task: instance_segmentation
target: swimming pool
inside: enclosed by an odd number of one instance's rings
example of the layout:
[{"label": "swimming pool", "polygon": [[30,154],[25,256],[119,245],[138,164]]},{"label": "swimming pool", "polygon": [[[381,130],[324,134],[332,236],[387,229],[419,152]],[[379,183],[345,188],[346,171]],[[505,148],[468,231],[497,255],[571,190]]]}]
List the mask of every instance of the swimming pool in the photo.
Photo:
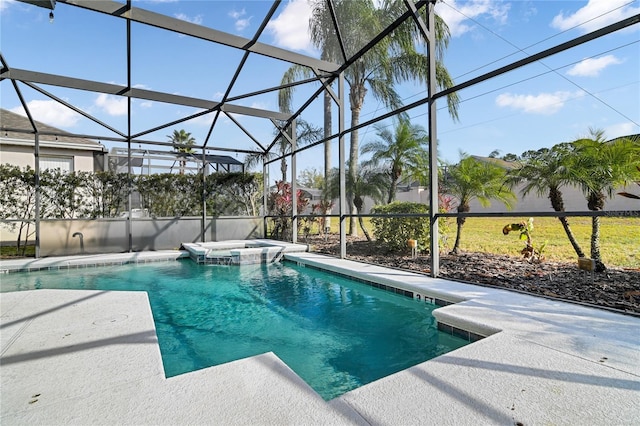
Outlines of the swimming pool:
[{"label": "swimming pool", "polygon": [[468,341],[438,331],[431,312],[436,306],[423,303],[338,276],[312,269],[300,267],[291,262],[234,267],[196,264],[190,261],[10,274],[2,276],[1,291],[28,290],[42,288],[64,288],[106,290],[135,290],[148,292],[155,323],[166,376],[171,376],[271,351],[279,357],[326,400],[333,398],[358,387],[465,345]]}]

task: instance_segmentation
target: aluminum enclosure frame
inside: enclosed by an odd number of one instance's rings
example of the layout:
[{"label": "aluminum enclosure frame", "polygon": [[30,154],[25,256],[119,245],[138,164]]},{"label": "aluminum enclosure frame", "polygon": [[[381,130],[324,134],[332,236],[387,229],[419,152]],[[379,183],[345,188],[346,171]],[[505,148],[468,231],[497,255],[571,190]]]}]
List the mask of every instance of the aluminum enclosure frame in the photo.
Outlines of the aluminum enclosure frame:
[{"label": "aluminum enclosure frame", "polygon": [[[430,201],[432,206],[438,206],[437,152],[435,142],[437,138],[436,101],[449,94],[477,84],[640,22],[640,14],[499,68],[445,90],[437,91],[435,84],[435,53],[434,8],[437,0],[402,0],[407,10],[351,57],[347,57],[332,1],[326,0],[343,57],[343,63],[333,63],[258,42],[259,38],[280,5],[282,0],[275,0],[252,38],[248,39],[133,6],[131,0],[122,3],[108,0],[57,0],[58,6],[76,7],[125,20],[127,24],[127,85],[121,85],[88,80],[10,67],[5,57],[0,54],[0,80],[10,80],[31,123],[32,129],[24,132],[35,136],[36,175],[39,176],[39,131],[17,83],[23,84],[68,107],[104,128],[112,135],[65,135],[72,137],[107,140],[126,144],[130,154],[132,143],[141,143],[171,147],[172,143],[140,139],[151,133],[213,112],[214,116],[204,143],[193,148],[201,149],[204,158],[206,149],[232,152],[249,153],[253,151],[216,146],[211,136],[221,114],[230,118],[256,146],[256,151],[266,156],[274,147],[280,135],[269,141],[262,141],[255,137],[229,114],[245,115],[284,123],[281,132],[285,134],[286,129],[295,128],[295,122],[313,101],[325,91],[329,92],[338,109],[338,132],[303,147],[296,146],[295,136],[291,142],[293,152],[263,162],[265,181],[263,202],[265,206],[268,186],[266,177],[267,165],[290,156],[295,173],[295,155],[322,143],[338,140],[340,188],[339,206],[340,222],[340,257],[346,257],[346,220],[345,136],[354,131],[423,105],[427,105],[430,148]],[[242,51],[243,55],[220,102],[131,87],[131,36],[130,27],[132,22],[147,25]],[[373,47],[407,20],[411,20],[419,29],[427,45],[429,54],[429,82],[426,95],[417,101],[381,115],[351,128],[345,128],[345,87],[344,72]],[[307,67],[315,71],[316,77],[287,85],[275,86],[233,97],[230,94],[250,55],[260,55]],[[43,84],[124,97],[128,100],[128,130],[124,132],[115,129],[85,111],[55,96],[39,86]],[[131,133],[131,99],[149,100],[175,105],[198,108],[202,111],[135,134]],[[255,95],[276,92],[284,88],[316,81],[321,85],[293,114],[250,108],[232,103]],[[432,238],[431,275],[436,278],[439,273],[438,238]],[[431,208],[430,219],[431,235],[438,235],[438,208]],[[36,257],[39,257],[39,219],[36,214]],[[297,233],[296,224],[298,215],[294,208],[292,215],[294,241]],[[330,86],[337,81],[337,94]],[[203,216],[203,239],[206,212]],[[19,0],[29,3],[50,3]],[[428,22],[424,22],[425,9]],[[36,204],[41,202],[37,194]]]}]

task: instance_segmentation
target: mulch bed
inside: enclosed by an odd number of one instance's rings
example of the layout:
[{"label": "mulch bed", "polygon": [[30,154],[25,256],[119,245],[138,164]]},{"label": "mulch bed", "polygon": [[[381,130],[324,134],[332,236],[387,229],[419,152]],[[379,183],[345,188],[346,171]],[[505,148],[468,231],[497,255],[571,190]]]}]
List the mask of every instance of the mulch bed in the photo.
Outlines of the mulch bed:
[{"label": "mulch bed", "polygon": [[[440,261],[440,277],[464,282],[497,287],[557,299],[591,305],[640,316],[640,270],[609,267],[604,273],[592,273],[578,269],[577,263],[566,263],[545,261],[539,264],[529,263],[524,258],[482,253],[461,253],[457,255],[441,254]],[[347,259],[376,264],[383,266],[428,274],[430,269],[430,259],[428,255],[421,255],[416,259],[412,259],[409,253],[403,254],[391,253],[381,244],[360,239],[348,237],[347,248]],[[334,255],[339,255],[339,238],[335,235],[330,235],[326,240],[321,237],[310,237],[307,242],[315,252]]]}]

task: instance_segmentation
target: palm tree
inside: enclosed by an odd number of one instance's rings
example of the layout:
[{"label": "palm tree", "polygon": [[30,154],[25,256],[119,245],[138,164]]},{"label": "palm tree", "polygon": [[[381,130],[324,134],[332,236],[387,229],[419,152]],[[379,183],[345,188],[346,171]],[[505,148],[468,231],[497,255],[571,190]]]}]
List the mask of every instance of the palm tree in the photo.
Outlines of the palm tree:
[{"label": "palm tree", "polygon": [[[349,87],[349,97],[351,112],[351,128],[356,127],[360,121],[360,115],[368,90],[388,108],[396,109],[401,106],[401,100],[394,88],[394,84],[410,81],[426,82],[428,77],[427,56],[417,51],[416,40],[421,39],[416,26],[411,22],[405,22],[350,66],[345,72],[345,79]],[[402,2],[387,0],[378,9],[372,0],[336,0],[333,4],[347,56],[351,56],[371,40],[407,9]],[[312,43],[321,50],[323,59],[343,62],[333,23],[326,1],[317,0],[313,4],[312,16],[310,20],[310,32]],[[453,81],[441,60],[450,36],[448,26],[436,15],[436,52],[437,68],[436,72],[437,84],[440,88],[453,87]],[[357,174],[359,146],[359,133],[357,129],[350,132],[350,154],[348,166],[349,175],[354,182]],[[311,70],[298,67],[286,71],[282,83],[290,83],[303,76],[313,75]],[[287,111],[291,104],[292,88],[287,88],[280,92],[280,107]],[[454,93],[447,97],[450,115],[457,119],[458,96]],[[356,235],[355,223],[351,217],[349,225],[349,234]],[[353,210],[357,213],[353,194],[347,194]],[[330,112],[325,103],[325,114]]]},{"label": "palm tree", "polygon": [[[619,192],[618,195],[620,195],[626,198],[637,199],[635,200],[640,200],[640,195],[638,195],[624,191],[625,192]],[[636,168],[640,174],[640,166],[639,166],[636,167]],[[639,185],[640,187],[640,183],[639,182],[635,182]]]},{"label": "palm tree", "polygon": [[[359,212],[363,211],[365,206],[364,199],[368,197],[379,203],[382,203],[388,190],[389,181],[385,172],[378,168],[363,165],[358,170],[355,180],[349,175],[346,175],[346,185],[350,193],[353,194],[353,201]],[[331,173],[329,181],[329,186],[325,194],[325,199],[331,199],[339,197],[340,191],[339,170],[334,168]],[[358,217],[358,222],[368,242],[372,240],[366,228],[362,217]]]},{"label": "palm tree", "polygon": [[178,153],[178,155],[181,159],[179,161],[179,165],[180,175],[184,174],[185,169],[186,165],[186,154],[190,154],[194,152],[193,147],[195,144],[195,139],[192,137],[190,132],[187,132],[183,129],[179,130],[174,130],[172,135],[167,135],[167,137],[173,145],[174,152]]},{"label": "palm tree", "polygon": [[[459,163],[448,168],[444,184],[445,192],[458,199],[457,213],[465,213],[470,211],[470,201],[476,198],[483,207],[490,206],[490,199],[500,200],[509,210],[516,199],[515,195],[505,183],[506,170],[499,166],[492,163],[478,160],[461,152],[461,159]],[[462,227],[467,219],[463,217],[458,217],[456,239],[451,254],[458,254]]]},{"label": "palm tree", "polygon": [[418,168],[421,159],[428,157],[426,146],[428,142],[427,132],[420,126],[411,124],[408,120],[400,119],[393,134],[386,126],[376,125],[378,140],[365,144],[362,148],[361,153],[372,153],[371,159],[366,164],[377,166],[383,164],[390,181],[387,203],[392,202],[395,197],[398,183],[404,172]]},{"label": "palm tree", "polygon": [[[512,188],[519,183],[526,182],[520,192],[524,197],[533,191],[540,196],[547,193],[553,209],[557,212],[565,212],[563,197],[560,188],[570,182],[567,165],[572,154],[572,146],[568,144],[558,144],[550,149],[544,148],[537,151],[529,151],[523,154],[520,166],[507,173],[507,184]],[[578,243],[570,227],[567,217],[558,217],[572,246],[579,257],[585,257],[584,253]]]},{"label": "palm tree", "polygon": [[[572,180],[580,186],[587,199],[589,211],[602,211],[607,197],[612,198],[617,187],[640,179],[639,173],[636,168],[640,163],[640,142],[625,138],[620,138],[609,142],[605,142],[604,131],[590,128],[589,137],[576,140],[572,143],[575,151],[570,164],[570,171]],[[600,216],[592,216],[591,257],[595,264],[595,271],[601,272],[607,269],[601,258],[600,247]]]},{"label": "palm tree", "polygon": [[[271,151],[267,153],[260,152],[256,152],[252,154],[248,154],[245,158],[245,166],[247,170],[259,164],[263,158],[274,158],[276,155],[281,156],[291,153],[291,144],[283,135],[278,138],[278,147],[277,154]],[[296,120],[296,132],[297,130],[296,142],[299,147],[321,138],[321,129],[303,120]],[[281,182],[288,182],[287,175],[288,166],[285,156],[281,160],[280,170],[281,170]],[[277,128],[275,132],[279,132]]]}]

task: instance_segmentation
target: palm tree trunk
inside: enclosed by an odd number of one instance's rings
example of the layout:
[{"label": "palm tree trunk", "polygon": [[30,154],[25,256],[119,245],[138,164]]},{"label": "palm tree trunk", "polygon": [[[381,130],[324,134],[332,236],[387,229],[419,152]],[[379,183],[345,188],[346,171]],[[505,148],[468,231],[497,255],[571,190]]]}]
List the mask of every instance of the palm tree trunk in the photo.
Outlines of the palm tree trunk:
[{"label": "palm tree trunk", "polygon": [[585,255],[578,243],[571,229],[566,217],[560,217],[558,218],[562,225],[568,238],[578,257],[585,257]]},{"label": "palm tree trunk", "polygon": [[601,261],[600,246],[600,217],[594,216],[592,219],[591,251],[591,257],[595,264],[595,272],[602,272],[606,270],[606,265]]},{"label": "palm tree trunk", "polygon": [[465,222],[465,218],[458,218],[457,221],[457,227],[456,238],[453,249],[452,248],[451,254],[458,254],[459,252],[459,248],[461,235],[462,227],[463,226]]},{"label": "palm tree trunk", "polygon": [[389,190],[387,204],[391,203],[395,197],[396,191],[397,193],[397,188],[398,180],[392,178],[391,184]]},{"label": "palm tree trunk", "polygon": [[[359,124],[359,120],[362,107],[367,90],[363,82],[359,83],[352,83],[349,94],[351,109],[351,128],[355,127]],[[350,143],[349,172],[351,182],[355,184],[357,173],[359,149],[359,131],[356,129],[351,132]],[[354,218],[351,216],[349,224],[349,234],[352,236],[357,236],[357,229]],[[354,203],[353,194],[348,193],[350,205],[352,209],[351,213],[355,214],[359,213]]]},{"label": "palm tree trunk", "polygon": [[[329,181],[331,174],[331,141],[327,140],[324,144],[324,185],[325,201],[329,206],[330,198],[328,189],[329,187]],[[324,137],[326,138],[332,135],[332,98],[328,91],[325,90],[324,95]],[[326,228],[331,226],[331,217],[326,217],[324,221],[324,227]],[[323,212],[325,215],[331,213],[331,209],[328,209]]]},{"label": "palm tree trunk", "polygon": [[[584,253],[578,243],[571,229],[567,217],[558,217],[573,248],[576,253],[579,257],[585,257]],[[551,187],[549,193],[549,198],[551,202],[552,206],[556,212],[564,212],[564,205],[561,191],[556,187]]]},{"label": "palm tree trunk", "polygon": [[[332,100],[331,96],[328,91],[324,91],[324,138],[331,136],[332,132]],[[331,141],[326,141],[324,144],[324,167],[325,189],[329,187],[329,181],[331,174]]]},{"label": "palm tree trunk", "polygon": [[287,182],[287,163],[285,158],[284,157],[281,161],[281,167],[282,178],[282,182]]},{"label": "palm tree trunk", "polygon": [[364,221],[362,217],[358,217],[358,222],[362,231],[368,242],[371,242],[372,240],[369,233],[364,224]]},{"label": "palm tree trunk", "polygon": [[[358,130],[351,131],[350,145],[349,168],[350,182],[355,182],[357,173],[359,148],[359,134]],[[360,106],[354,106],[352,103],[351,127],[353,128],[359,124],[360,110],[361,112]],[[349,224],[349,235],[353,236],[357,236],[357,229],[355,219],[354,217],[350,217]],[[359,212],[353,201],[353,195],[350,189],[347,194],[352,214],[358,214]]]},{"label": "palm tree trunk", "polygon": [[[358,222],[368,242],[371,242],[371,238],[368,231],[364,225],[364,221],[362,217],[358,217]],[[360,196],[354,198],[354,203],[358,211],[362,210],[363,209],[364,201]]]},{"label": "palm tree trunk", "polygon": [[[591,252],[591,257],[595,264],[595,272],[602,272],[606,270],[606,267],[602,261],[600,251],[600,219],[597,215],[592,218]],[[588,197],[588,208],[592,211],[601,211],[604,207],[605,197],[604,193],[592,191]]]},{"label": "palm tree trunk", "polygon": [[[461,236],[462,227],[466,221],[466,217],[458,217],[456,221],[457,223],[457,227],[456,238],[453,249],[452,248],[451,254],[459,254],[459,248]],[[457,209],[458,213],[462,213],[470,211],[470,206],[466,203],[461,203]]]}]

